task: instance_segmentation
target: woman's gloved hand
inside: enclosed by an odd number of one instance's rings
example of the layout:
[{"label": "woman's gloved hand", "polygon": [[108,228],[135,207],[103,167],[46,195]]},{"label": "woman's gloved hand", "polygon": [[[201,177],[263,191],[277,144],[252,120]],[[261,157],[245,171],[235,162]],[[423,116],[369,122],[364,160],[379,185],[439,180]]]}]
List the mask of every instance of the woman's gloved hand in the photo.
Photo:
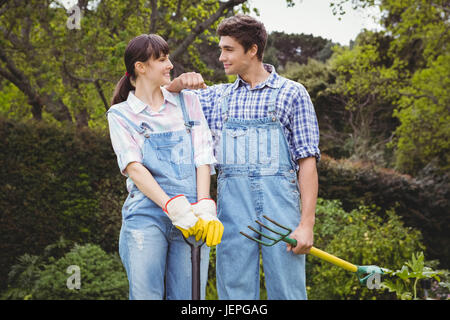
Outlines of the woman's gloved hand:
[{"label": "woman's gloved hand", "polygon": [[190,203],[184,195],[177,195],[169,200],[166,204],[163,210],[168,216],[171,220],[173,224],[180,230],[185,238],[187,238],[192,235],[196,236],[196,239],[200,239],[201,236],[204,232],[208,225],[206,221],[196,216]]},{"label": "woman's gloved hand", "polygon": [[224,231],[224,227],[217,217],[217,210],[216,205],[213,199],[206,198],[200,200],[196,203],[192,204],[192,206],[195,216],[207,222],[207,228],[203,230],[202,236],[202,240],[206,242],[207,246],[214,246],[220,243]]}]

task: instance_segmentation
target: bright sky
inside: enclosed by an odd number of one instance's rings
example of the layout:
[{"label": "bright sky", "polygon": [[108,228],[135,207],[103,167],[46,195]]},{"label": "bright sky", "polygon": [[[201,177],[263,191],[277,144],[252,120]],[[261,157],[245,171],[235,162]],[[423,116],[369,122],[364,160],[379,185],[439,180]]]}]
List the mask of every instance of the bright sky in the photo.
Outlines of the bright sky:
[{"label": "bright sky", "polygon": [[311,34],[315,36],[320,36],[326,39],[329,39],[342,45],[348,45],[350,40],[354,40],[363,28],[370,30],[380,30],[381,26],[374,22],[374,18],[380,16],[379,9],[375,8],[360,10],[356,10],[352,9],[350,4],[345,6],[346,14],[342,16],[339,22],[338,15],[334,16],[330,4],[330,0],[294,0],[296,6],[288,8],[285,0],[249,0],[250,5],[259,9],[260,16],[258,18],[254,13],[250,14],[263,22],[268,32],[277,31],[288,33],[298,33]]}]

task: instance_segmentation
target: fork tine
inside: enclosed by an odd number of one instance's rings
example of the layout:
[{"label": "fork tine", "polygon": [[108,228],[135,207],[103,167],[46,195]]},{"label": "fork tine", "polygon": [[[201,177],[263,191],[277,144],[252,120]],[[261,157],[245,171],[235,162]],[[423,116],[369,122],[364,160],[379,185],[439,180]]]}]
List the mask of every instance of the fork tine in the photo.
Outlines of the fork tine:
[{"label": "fork tine", "polygon": [[244,236],[251,240],[259,242],[257,241],[261,241],[260,240],[253,237],[241,231],[240,233]]},{"label": "fork tine", "polygon": [[271,243],[262,241],[262,240],[256,238],[242,232],[239,232],[246,237],[251,240],[259,243],[266,246],[272,246],[281,241],[283,241],[288,242],[286,238],[290,233],[291,229],[288,228],[267,217],[266,215],[263,215],[263,217],[280,228],[287,231],[286,233],[282,233],[281,231],[275,230],[266,225],[260,221],[259,220],[255,220],[255,222],[263,228],[264,228],[275,234],[281,236],[277,238],[276,238],[263,233],[257,230],[250,226],[248,226],[248,228],[262,237],[266,238],[273,241]]},{"label": "fork tine", "polygon": [[284,236],[288,235],[287,234],[279,232],[279,231],[273,229],[268,227],[268,226],[257,220],[254,221],[259,224],[262,227],[274,233],[284,237]]},{"label": "fork tine", "polygon": [[276,241],[279,239],[275,238],[274,238],[263,233],[257,230],[250,226],[248,226],[249,229],[266,238],[271,240]]},{"label": "fork tine", "polygon": [[284,226],[269,218],[268,216],[264,215],[263,216],[263,217],[272,223],[283,229],[288,231],[289,234],[292,230]]},{"label": "fork tine", "polygon": [[251,235],[246,234],[242,232],[240,232],[241,234],[251,240],[266,246],[270,246],[273,244],[265,242],[250,236]]}]

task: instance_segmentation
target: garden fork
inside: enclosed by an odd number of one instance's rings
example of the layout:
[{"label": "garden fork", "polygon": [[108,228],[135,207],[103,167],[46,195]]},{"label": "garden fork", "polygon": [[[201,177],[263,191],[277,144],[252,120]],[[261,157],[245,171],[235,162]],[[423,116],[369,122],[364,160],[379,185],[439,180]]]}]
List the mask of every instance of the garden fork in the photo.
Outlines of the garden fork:
[{"label": "garden fork", "polygon": [[[380,275],[390,270],[371,265],[369,266],[359,266],[355,265],[337,257],[319,249],[312,247],[310,250],[310,254],[356,274],[361,284],[370,286],[367,282],[370,279],[372,279],[376,276],[378,280]],[[292,231],[292,230],[263,215],[264,218],[275,225],[284,230],[284,232],[272,229],[258,220],[254,221],[264,228],[278,235],[274,237],[263,233],[255,229],[251,226],[248,226],[248,228],[265,238],[271,240],[271,242],[266,242],[241,232],[240,233],[251,240],[255,241],[265,246],[272,246],[281,241],[283,241],[294,247],[297,245],[297,240],[288,237]]]}]

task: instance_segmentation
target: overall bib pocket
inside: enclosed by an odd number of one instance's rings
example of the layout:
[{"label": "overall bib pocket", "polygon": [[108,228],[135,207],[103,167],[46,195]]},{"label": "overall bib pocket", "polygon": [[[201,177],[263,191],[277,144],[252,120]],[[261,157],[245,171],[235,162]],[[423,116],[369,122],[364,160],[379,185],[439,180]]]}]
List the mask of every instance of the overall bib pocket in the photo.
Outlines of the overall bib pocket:
[{"label": "overall bib pocket", "polygon": [[226,128],[225,131],[226,134],[224,143],[225,145],[225,155],[224,159],[224,164],[244,164],[247,162],[246,155],[247,137],[248,130],[245,128]]},{"label": "overall bib pocket", "polygon": [[192,174],[191,169],[192,165],[191,156],[191,147],[188,140],[181,136],[171,140],[167,140],[155,146],[157,159],[171,168],[166,173],[173,178],[178,179],[186,179]]}]

